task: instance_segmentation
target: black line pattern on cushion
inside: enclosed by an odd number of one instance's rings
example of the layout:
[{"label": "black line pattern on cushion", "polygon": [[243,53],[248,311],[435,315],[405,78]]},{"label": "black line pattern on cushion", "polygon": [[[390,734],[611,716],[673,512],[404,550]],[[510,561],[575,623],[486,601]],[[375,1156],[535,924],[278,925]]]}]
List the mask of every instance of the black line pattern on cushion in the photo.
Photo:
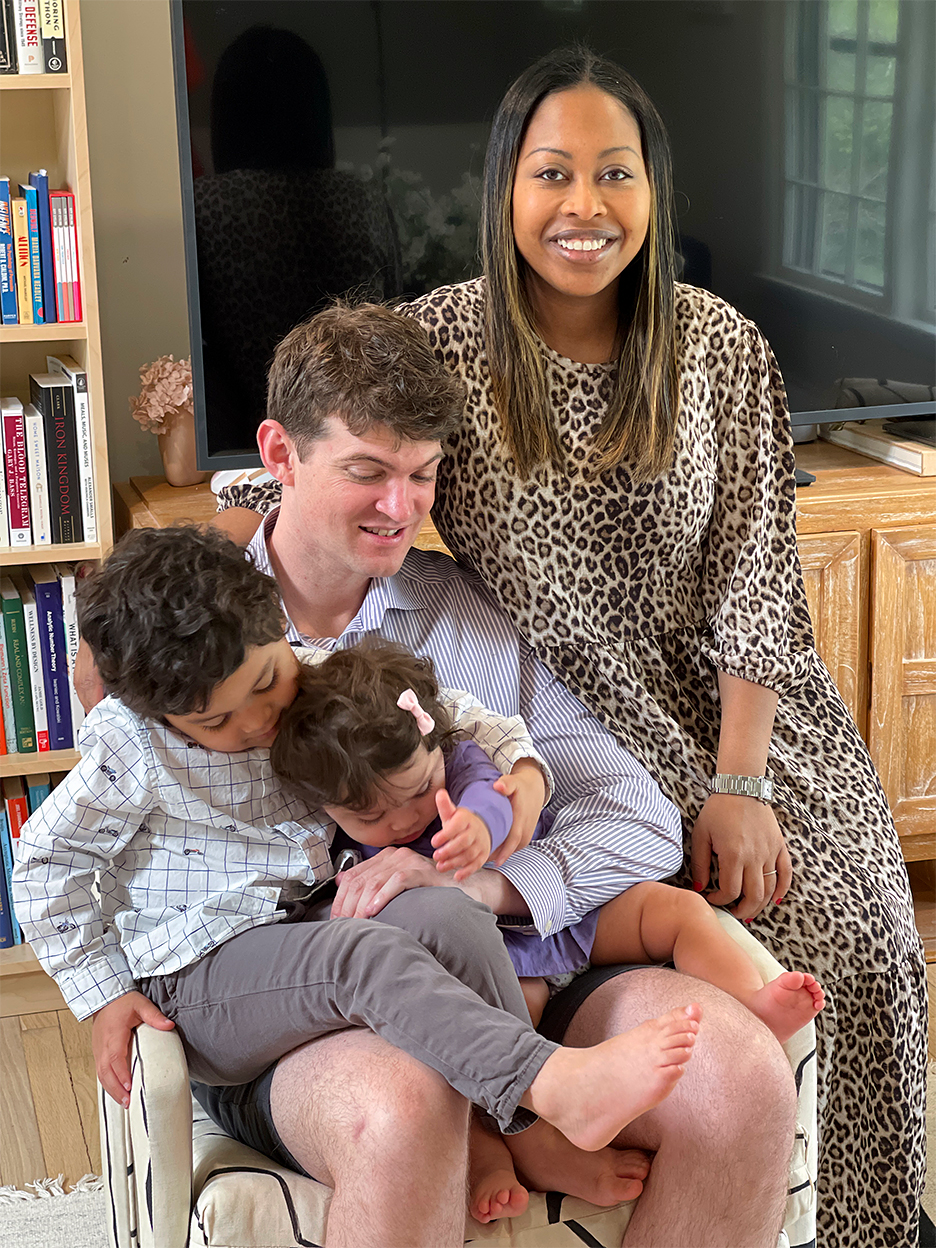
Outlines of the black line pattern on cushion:
[{"label": "black line pattern on cushion", "polygon": [[203,1187],[203,1192],[214,1177],[226,1174],[251,1173],[266,1175],[275,1180],[279,1185],[290,1220],[292,1232],[299,1248],[322,1248],[317,1244],[301,1237],[296,1210],[288,1186],[282,1177],[271,1171],[262,1168],[241,1166],[220,1168],[210,1171],[205,1180]]},{"label": "black line pattern on cushion", "polygon": [[577,1235],[588,1248],[607,1248],[588,1231],[578,1223],[570,1220],[564,1224]]},{"label": "black line pattern on cushion", "polygon": [[564,1193],[554,1192],[545,1192],[547,1215],[547,1220],[550,1225],[558,1223],[561,1219],[561,1208],[564,1197]]}]

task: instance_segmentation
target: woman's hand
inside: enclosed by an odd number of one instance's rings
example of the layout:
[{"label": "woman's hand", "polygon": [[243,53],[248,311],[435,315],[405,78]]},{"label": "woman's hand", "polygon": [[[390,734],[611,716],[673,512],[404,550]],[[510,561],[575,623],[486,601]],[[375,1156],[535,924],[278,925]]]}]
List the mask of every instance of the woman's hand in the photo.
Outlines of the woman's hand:
[{"label": "woman's hand", "polygon": [[494,789],[510,800],[513,812],[513,821],[510,831],[491,859],[496,865],[502,865],[512,853],[528,845],[532,839],[546,798],[546,782],[539,765],[532,758],[522,758],[517,761],[509,775],[500,777],[493,785]]},{"label": "woman's hand", "polygon": [[362,862],[336,876],[338,891],[331,909],[331,917],[371,918],[395,897],[412,888],[439,886],[454,886],[453,876],[442,876],[433,861],[403,846],[385,848],[373,857]]},{"label": "woman's hand", "polygon": [[434,849],[433,857],[439,872],[454,871],[453,881],[459,883],[482,868],[490,858],[492,841],[490,831],[484,821],[474,812],[466,808],[456,807],[445,789],[440,789],[436,794],[436,804],[442,824],[440,831],[433,836],[431,843]]},{"label": "woman's hand", "polygon": [[93,1015],[92,1046],[98,1080],[110,1096],[125,1109],[129,1106],[131,1083],[129,1052],[133,1029],[142,1022],[161,1030],[170,1030],[175,1026],[144,994],[132,991],[108,1003]]},{"label": "woman's hand", "polygon": [[704,804],[691,834],[691,862],[694,887],[700,892],[709,885],[712,855],[718,858],[718,889],[706,897],[711,904],[723,905],[740,898],[731,913],[743,921],[752,918],[772,902],[777,903],[787,892],[792,881],[792,864],[775,815],[771,807],[756,799],[732,794],[712,794]]}]

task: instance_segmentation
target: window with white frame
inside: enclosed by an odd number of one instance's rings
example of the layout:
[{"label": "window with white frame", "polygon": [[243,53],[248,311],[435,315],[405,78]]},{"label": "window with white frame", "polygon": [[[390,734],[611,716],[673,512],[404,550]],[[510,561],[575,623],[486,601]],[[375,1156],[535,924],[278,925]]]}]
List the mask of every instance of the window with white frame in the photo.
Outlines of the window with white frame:
[{"label": "window with white frame", "polygon": [[784,180],[782,262],[787,275],[806,284],[906,321],[934,320],[933,250],[936,233],[934,205],[932,26],[934,5],[928,0],[793,0],[787,5],[784,68]]}]

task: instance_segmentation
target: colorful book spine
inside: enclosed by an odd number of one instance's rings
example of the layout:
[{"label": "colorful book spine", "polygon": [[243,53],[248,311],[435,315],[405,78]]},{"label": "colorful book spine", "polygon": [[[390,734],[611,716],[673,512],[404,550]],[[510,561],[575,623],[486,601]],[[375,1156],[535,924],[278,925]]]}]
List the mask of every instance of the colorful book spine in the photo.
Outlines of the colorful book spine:
[{"label": "colorful book spine", "polygon": [[62,595],[65,646],[68,665],[69,689],[71,704],[71,716],[74,739],[77,746],[78,730],[85,717],[85,713],[76,692],[74,679],[75,667],[80,641],[80,636],[77,620],[76,597],[76,580],[73,567],[65,562],[54,566],[59,579]]},{"label": "colorful book spine", "polygon": [[48,752],[50,748],[48,717],[40,638],[38,608],[32,587],[20,577],[12,578],[22,601],[29,670],[29,674],[37,748],[38,752]]},{"label": "colorful book spine", "polygon": [[67,64],[63,4],[63,0],[40,0],[40,28],[43,56],[43,68],[46,73],[63,73],[67,71]]},{"label": "colorful book spine", "polygon": [[71,543],[83,541],[79,474],[73,391],[70,383],[62,375],[46,374],[30,374],[30,399],[43,415],[49,484],[51,525],[53,542]]},{"label": "colorful book spine", "polygon": [[52,229],[49,196],[48,176],[46,170],[40,169],[29,174],[29,184],[35,188],[37,197],[44,316],[47,324],[57,320],[56,309],[55,284]]},{"label": "colorful book spine", "polygon": [[19,74],[44,72],[38,4],[37,0],[13,0],[15,37]]},{"label": "colorful book spine", "polygon": [[15,276],[17,299],[18,318],[20,324],[34,324],[31,284],[31,268],[26,200],[14,197],[11,202],[15,263]]},{"label": "colorful book spine", "polygon": [[16,398],[4,398],[0,403],[2,413],[3,435],[2,443],[5,472],[5,481],[10,541],[12,548],[28,546],[32,543],[31,531],[28,472],[27,468],[24,413],[22,405]]},{"label": "colorful book spine", "polygon": [[6,889],[4,900],[8,900],[11,921],[13,944],[23,943],[22,933],[12,903],[12,889],[13,861],[12,841],[5,809],[0,806],[0,862],[2,866],[4,882]]},{"label": "colorful book spine", "polygon": [[53,223],[53,235],[58,231],[61,255],[56,257],[56,273],[57,295],[59,284],[63,285],[66,315],[62,315],[60,304],[58,320],[80,321],[82,317],[82,304],[78,252],[79,254],[74,196],[72,192],[63,190],[52,190],[50,194],[50,205]]},{"label": "colorful book spine", "polygon": [[30,566],[27,571],[31,580],[39,615],[39,629],[50,744],[51,750],[73,749],[74,739],[72,726],[71,703],[61,585],[53,567],[47,564]]},{"label": "colorful book spine", "polygon": [[3,325],[18,324],[18,316],[16,284],[16,262],[14,246],[10,184],[8,177],[0,177],[0,310]]},{"label": "colorful book spine", "polygon": [[18,72],[18,64],[16,50],[16,33],[13,0],[0,0],[0,74],[14,74]]},{"label": "colorful book spine", "polygon": [[29,246],[31,280],[30,289],[33,306],[33,320],[35,324],[45,323],[41,266],[39,230],[38,199],[36,188],[31,185],[18,184],[19,194],[26,202],[26,209]]},{"label": "colorful book spine", "polygon": [[6,753],[18,753],[18,748],[14,714],[10,668],[7,652],[4,623],[0,613],[0,705],[2,703],[4,744]]},{"label": "colorful book spine", "polygon": [[15,841],[20,837],[22,828],[29,816],[28,806],[22,776],[6,777],[2,783],[3,801],[6,813],[11,838]]},{"label": "colorful book spine", "polygon": [[[11,886],[12,872],[7,866],[5,851],[0,853],[0,949],[13,947],[17,943],[14,935],[13,924],[13,911],[11,897]],[[0,826],[0,839],[3,835],[3,830]],[[5,824],[5,814],[3,820]]]},{"label": "colorful book spine", "polygon": [[51,526],[43,417],[34,404],[28,404],[24,410],[24,422],[27,468],[29,484],[30,514],[33,546],[51,545]]},{"label": "colorful book spine", "polygon": [[79,476],[84,540],[88,542],[97,542],[97,527],[93,453],[93,434],[90,409],[90,397],[87,374],[72,356],[46,356],[48,374],[62,374],[73,387]]},{"label": "colorful book spine", "polygon": [[27,802],[30,816],[36,812],[41,804],[51,793],[51,777],[49,773],[38,773],[34,775],[25,777],[27,794]]},{"label": "colorful book spine", "polygon": [[0,554],[5,549],[10,549],[9,511],[6,492],[5,471],[3,463],[2,434],[0,434]]},{"label": "colorful book spine", "polygon": [[22,602],[14,584],[9,577],[1,577],[0,582],[0,597],[2,601],[6,651],[10,674],[17,753],[33,753],[37,750],[29,674],[29,661],[25,633],[25,626]]}]

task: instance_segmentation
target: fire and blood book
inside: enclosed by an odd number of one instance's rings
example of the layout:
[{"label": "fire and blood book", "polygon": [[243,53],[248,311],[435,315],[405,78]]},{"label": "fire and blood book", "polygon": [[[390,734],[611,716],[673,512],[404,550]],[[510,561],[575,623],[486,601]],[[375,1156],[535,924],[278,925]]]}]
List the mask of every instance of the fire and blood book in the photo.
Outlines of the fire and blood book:
[{"label": "fire and blood book", "polygon": [[97,527],[93,461],[93,439],[90,409],[90,396],[87,373],[72,356],[63,354],[59,356],[46,356],[48,374],[61,374],[67,379],[73,388],[81,497],[81,504],[84,541],[93,542],[97,540]]},{"label": "fire and blood book", "polygon": [[34,324],[32,292],[32,278],[27,209],[26,201],[22,198],[13,198],[11,202],[13,230],[18,318],[20,324]]},{"label": "fire and blood book", "polygon": [[49,486],[51,528],[53,542],[70,543],[83,541],[79,473],[73,390],[70,382],[63,375],[47,374],[30,374],[30,398],[43,416]]},{"label": "fire and blood book", "polygon": [[10,184],[8,177],[0,177],[0,310],[3,325],[18,324],[18,315],[15,276],[16,264],[14,246]]},{"label": "fire and blood book", "polygon": [[36,189],[38,209],[38,217],[44,316],[46,324],[56,321],[55,275],[53,256],[53,244],[48,177],[46,169],[40,169],[29,173],[29,184]]},{"label": "fire and blood book", "polygon": [[26,452],[24,410],[19,400],[15,398],[3,398],[0,402],[0,411],[2,415],[2,445],[5,473],[5,485],[11,547],[20,548],[31,545],[32,541],[30,515],[29,485]]},{"label": "fire and blood book", "polygon": [[63,0],[39,0],[40,10],[40,30],[43,58],[43,68],[46,73],[65,73],[67,69]]}]

